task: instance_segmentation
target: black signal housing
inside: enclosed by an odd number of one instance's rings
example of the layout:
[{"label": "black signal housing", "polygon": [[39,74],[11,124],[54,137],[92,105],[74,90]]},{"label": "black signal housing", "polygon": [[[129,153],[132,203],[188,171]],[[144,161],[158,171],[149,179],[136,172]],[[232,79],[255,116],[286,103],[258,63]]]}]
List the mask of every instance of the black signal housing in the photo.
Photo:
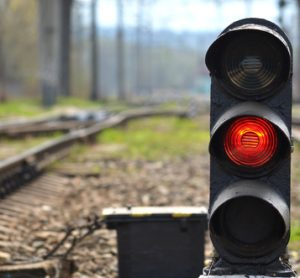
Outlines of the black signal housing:
[{"label": "black signal housing", "polygon": [[[206,63],[211,75],[211,137],[209,149],[210,153],[210,190],[209,223],[210,235],[215,248],[219,256],[217,266],[211,268],[211,274],[224,274],[222,263],[229,269],[227,274],[239,274],[235,264],[250,265],[261,265],[259,269],[245,267],[254,271],[246,274],[265,275],[270,265],[278,264],[283,270],[286,266],[281,263],[280,257],[284,254],[290,235],[290,172],[291,134],[292,72],[292,46],[284,32],[275,24],[264,19],[248,18],[233,23],[224,30],[208,50],[206,57]],[[234,124],[238,125],[240,120],[243,128],[239,131]],[[237,132],[230,137],[228,133]],[[258,127],[261,122],[265,127]],[[260,157],[265,155],[270,157]]]}]

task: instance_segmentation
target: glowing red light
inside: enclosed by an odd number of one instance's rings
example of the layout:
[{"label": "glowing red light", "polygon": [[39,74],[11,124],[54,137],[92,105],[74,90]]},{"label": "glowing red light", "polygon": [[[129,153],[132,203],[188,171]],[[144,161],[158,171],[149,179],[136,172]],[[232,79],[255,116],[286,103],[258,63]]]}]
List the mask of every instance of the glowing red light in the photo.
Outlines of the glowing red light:
[{"label": "glowing red light", "polygon": [[227,131],[225,137],[224,145],[225,151],[230,160],[236,164],[239,165],[251,167],[258,167],[263,165],[270,161],[276,152],[278,144],[277,135],[275,128],[269,121],[255,116],[245,116],[238,118],[232,122]]}]

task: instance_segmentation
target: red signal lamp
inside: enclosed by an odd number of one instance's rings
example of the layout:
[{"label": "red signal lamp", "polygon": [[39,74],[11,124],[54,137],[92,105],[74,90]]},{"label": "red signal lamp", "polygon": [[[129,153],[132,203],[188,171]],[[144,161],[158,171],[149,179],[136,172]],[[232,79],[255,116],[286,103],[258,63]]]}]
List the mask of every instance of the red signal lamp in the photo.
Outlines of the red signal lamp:
[{"label": "red signal lamp", "polygon": [[281,163],[277,163],[290,156],[291,148],[290,133],[282,120],[274,111],[262,104],[257,102],[242,102],[228,110],[218,118],[211,131],[211,139],[209,149],[211,155],[217,159],[221,166],[239,176],[251,178],[263,175],[272,170]]},{"label": "red signal lamp", "polygon": [[267,120],[253,116],[245,116],[236,119],[231,123],[225,135],[224,146],[225,152],[229,159],[235,164],[250,167],[259,167],[264,165],[270,161],[275,155],[278,145],[277,133],[273,125]]}]

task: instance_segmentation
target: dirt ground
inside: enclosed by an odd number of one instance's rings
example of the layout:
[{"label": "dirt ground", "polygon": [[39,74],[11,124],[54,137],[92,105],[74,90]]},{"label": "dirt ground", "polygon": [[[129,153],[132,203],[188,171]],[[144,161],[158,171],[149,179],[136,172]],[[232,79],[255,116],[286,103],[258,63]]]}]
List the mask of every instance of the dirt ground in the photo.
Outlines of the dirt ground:
[{"label": "dirt ground", "polygon": [[[98,144],[91,147],[89,151],[59,165],[59,167],[51,170],[65,178],[64,185],[68,190],[63,209],[53,208],[45,212],[45,217],[40,219],[40,223],[35,223],[37,230],[42,229],[50,233],[54,229],[53,222],[58,228],[71,224],[80,224],[93,215],[100,215],[103,208],[108,207],[141,206],[207,206],[209,191],[209,153],[196,153],[183,157],[179,157],[167,160],[142,160],[117,158],[109,154],[120,150],[123,146],[115,145],[104,145]],[[116,234],[114,230],[100,229],[79,244],[70,257],[75,260],[77,269],[73,274],[73,278],[101,277],[110,278],[117,277],[117,255]],[[293,156],[292,179],[292,222],[300,220],[300,148],[296,146]],[[299,243],[293,242],[291,246],[291,261],[298,271],[300,268]],[[207,260],[213,251],[209,243],[206,250]],[[32,219],[28,219],[28,223],[35,221],[35,215],[32,215]],[[36,250],[43,255],[44,250]],[[39,249],[38,241],[35,248]]]},{"label": "dirt ground", "polygon": [[[100,213],[103,207],[144,206],[199,206],[208,206],[209,182],[209,155],[195,155],[184,158],[180,158],[168,161],[133,161],[104,158],[97,157],[97,146],[95,146],[93,156],[86,157],[92,170],[95,163],[102,169],[99,176],[88,177],[80,176],[71,178],[69,186],[73,188],[66,203],[70,207],[71,215],[66,214],[66,221],[73,221],[78,215],[85,217],[94,213]],[[100,230],[81,244],[75,251],[72,257],[78,262],[78,271],[74,273],[73,277],[117,277],[117,262],[116,235],[114,231]],[[292,199],[292,221],[299,219],[299,203],[300,197],[299,180],[293,176]],[[297,249],[298,245],[294,242],[291,246],[291,261],[297,270],[299,267],[299,253]],[[294,176],[299,169],[298,157],[300,156],[297,150],[293,160],[293,170]],[[212,248],[209,243],[206,249],[207,261],[211,254]]]},{"label": "dirt ground", "polygon": [[[87,178],[81,177],[74,177],[70,182],[76,193],[69,196],[68,205],[73,214],[66,217],[70,219],[75,219],[78,215],[85,216],[91,215],[91,213],[100,213],[102,208],[109,207],[142,206],[207,206],[208,202],[208,194],[209,190],[208,185],[208,155],[196,157],[188,157],[181,159],[177,159],[170,161],[157,161],[153,162],[147,161],[142,161],[102,160],[95,159],[94,163],[100,164],[101,172],[100,176]],[[76,249],[72,258],[78,261],[79,270],[72,277],[85,277],[84,274],[88,277],[117,277],[117,266],[116,253],[117,255],[115,232],[103,230],[96,233],[84,242]],[[89,160],[91,164],[91,156]],[[85,252],[85,256],[81,255]]]}]

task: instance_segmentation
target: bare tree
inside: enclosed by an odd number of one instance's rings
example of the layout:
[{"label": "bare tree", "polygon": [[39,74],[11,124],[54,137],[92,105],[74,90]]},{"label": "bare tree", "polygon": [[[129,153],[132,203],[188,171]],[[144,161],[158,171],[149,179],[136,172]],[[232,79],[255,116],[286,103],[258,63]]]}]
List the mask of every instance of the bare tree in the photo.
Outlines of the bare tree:
[{"label": "bare tree", "polygon": [[137,13],[136,34],[136,51],[135,55],[136,59],[136,77],[135,75],[136,81],[136,93],[137,95],[141,95],[142,87],[143,82],[142,81],[143,58],[143,42],[142,38],[143,38],[142,34],[143,24],[143,14],[144,0],[139,0],[137,1],[138,5]]},{"label": "bare tree", "polygon": [[124,101],[126,98],[125,86],[124,77],[125,72],[124,69],[124,27],[123,0],[116,0],[117,10],[117,16],[118,20],[117,29],[117,36],[116,40],[117,46],[117,75],[118,95],[118,99],[122,101]]},{"label": "bare tree", "polygon": [[97,0],[92,0],[91,9],[91,90],[90,99],[93,100],[101,99],[102,97],[99,90],[98,83],[99,72],[98,55],[98,47],[97,24]]},{"label": "bare tree", "polygon": [[[0,102],[3,102],[6,98],[6,67],[5,52],[3,40],[1,38],[0,43],[0,80],[1,84],[0,95]],[[0,33],[2,37],[3,38],[5,34],[4,22],[7,5],[7,1],[3,1],[1,2],[0,13]]]},{"label": "bare tree", "polygon": [[60,38],[59,53],[60,57],[59,62],[60,62],[59,71],[60,69],[59,78],[59,93],[65,96],[70,96],[70,56],[71,26],[71,7],[74,0],[62,0],[59,2],[60,6],[60,26],[59,31],[60,29]]},{"label": "bare tree", "polygon": [[152,18],[152,8],[156,1],[154,0],[138,0],[137,2],[138,8],[137,6],[136,31],[136,89],[136,94],[141,95],[146,93],[151,95],[153,88],[153,41]]},{"label": "bare tree", "polygon": [[[296,44],[298,49],[297,50],[295,54],[295,58],[297,62],[294,63],[296,67],[295,71],[296,71],[298,77],[300,73],[300,55],[299,51],[300,47],[300,0],[297,0],[297,33],[296,38],[297,42]],[[300,78],[294,78],[295,82],[295,88],[293,91],[293,100],[298,103],[300,102]]]},{"label": "bare tree", "polygon": [[284,14],[285,8],[287,4],[286,0],[278,0],[278,5],[279,13],[278,20],[280,24],[282,29],[286,32],[287,32],[286,27],[285,29]]},{"label": "bare tree", "polygon": [[147,65],[145,72],[146,78],[145,77],[146,83],[146,92],[150,95],[152,94],[153,90],[153,39],[154,39],[152,27],[152,6],[155,2],[155,0],[147,0],[146,3],[145,12],[146,10],[145,23],[145,29],[147,37],[147,46],[146,50],[145,57],[146,60],[145,65]]}]

